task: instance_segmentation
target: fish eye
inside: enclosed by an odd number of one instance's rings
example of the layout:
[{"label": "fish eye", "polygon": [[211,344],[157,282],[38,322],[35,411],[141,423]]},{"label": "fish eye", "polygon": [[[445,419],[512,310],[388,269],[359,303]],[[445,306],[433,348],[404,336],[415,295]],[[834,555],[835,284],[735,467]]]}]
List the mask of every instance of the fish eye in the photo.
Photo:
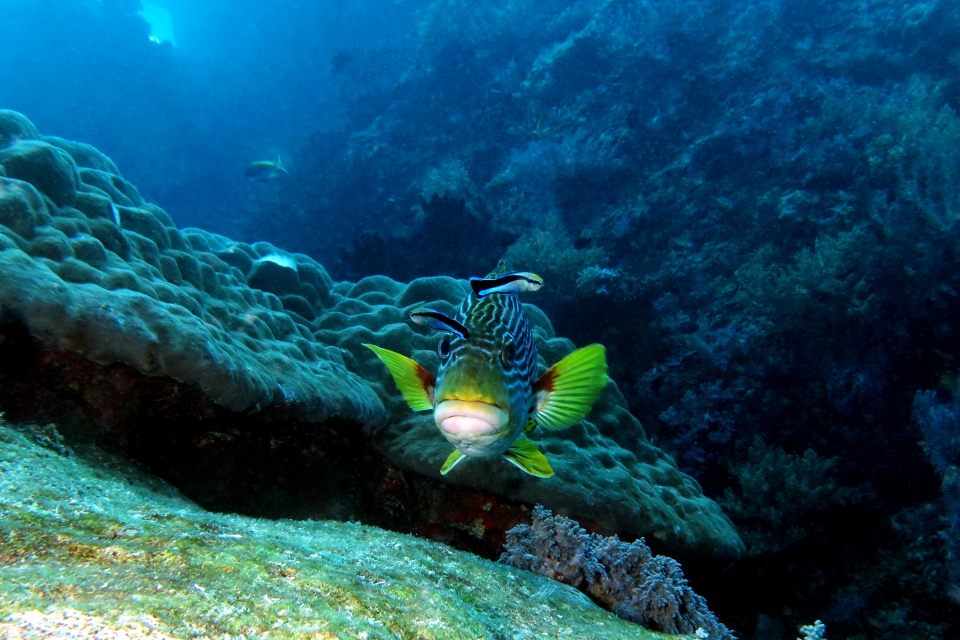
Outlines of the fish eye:
[{"label": "fish eye", "polygon": [[451,353],[451,344],[449,335],[444,335],[441,339],[438,345],[438,353],[442,361],[446,361],[449,357]]},{"label": "fish eye", "polygon": [[504,366],[508,369],[513,366],[516,354],[515,348],[513,342],[507,342],[504,346],[501,352],[501,360]]}]

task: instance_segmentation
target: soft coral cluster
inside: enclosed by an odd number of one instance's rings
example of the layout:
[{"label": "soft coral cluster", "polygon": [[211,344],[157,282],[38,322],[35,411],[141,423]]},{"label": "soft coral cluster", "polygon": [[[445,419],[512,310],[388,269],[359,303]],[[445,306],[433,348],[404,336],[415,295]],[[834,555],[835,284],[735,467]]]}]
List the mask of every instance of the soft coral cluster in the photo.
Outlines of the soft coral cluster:
[{"label": "soft coral cluster", "polygon": [[552,512],[538,505],[532,512],[532,525],[519,525],[507,532],[506,550],[499,561],[515,567],[538,573],[579,588],[621,617],[665,633],[692,634],[713,640],[735,640],[733,633],[722,624],[707,607],[706,600],[694,592],[685,579],[679,563],[665,556],[654,556],[642,538],[629,544],[620,541],[616,536],[605,538],[597,534],[589,534],[574,521],[562,516],[553,516]]}]

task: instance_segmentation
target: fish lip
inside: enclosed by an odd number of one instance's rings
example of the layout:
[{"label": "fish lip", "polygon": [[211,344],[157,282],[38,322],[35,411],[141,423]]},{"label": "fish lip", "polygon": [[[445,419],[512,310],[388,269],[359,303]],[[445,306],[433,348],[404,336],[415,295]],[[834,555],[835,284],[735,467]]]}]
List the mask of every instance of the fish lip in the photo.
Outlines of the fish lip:
[{"label": "fish lip", "polygon": [[442,432],[460,438],[491,435],[505,429],[509,421],[509,414],[498,406],[484,402],[457,400],[446,400],[437,404],[434,410],[434,420]]}]

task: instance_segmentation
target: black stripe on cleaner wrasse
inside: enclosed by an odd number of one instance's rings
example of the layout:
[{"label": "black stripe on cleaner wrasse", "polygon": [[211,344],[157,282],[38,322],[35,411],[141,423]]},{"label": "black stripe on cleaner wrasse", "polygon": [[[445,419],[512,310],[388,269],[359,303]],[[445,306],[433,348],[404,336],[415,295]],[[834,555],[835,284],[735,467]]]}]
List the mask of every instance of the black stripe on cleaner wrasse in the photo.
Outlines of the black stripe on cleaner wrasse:
[{"label": "black stripe on cleaner wrasse", "polygon": [[461,323],[441,312],[429,309],[417,308],[410,312],[410,317],[415,323],[428,326],[439,331],[447,331],[452,333],[465,340],[469,338],[469,331]]},{"label": "black stripe on cleaner wrasse", "polygon": [[443,332],[437,348],[441,363],[436,378],[415,360],[372,344],[366,344],[387,367],[408,405],[415,411],[433,410],[434,423],[454,448],[439,470],[444,476],[466,458],[485,458],[501,456],[528,474],[548,479],[555,473],[535,442],[526,436],[538,427],[550,430],[568,429],[586,416],[609,381],[604,346],[595,343],[571,353],[538,377],[536,348],[531,328],[516,293],[537,290],[544,284],[540,277],[528,272],[507,272],[502,262],[488,277],[470,279],[472,291],[462,302],[455,319],[433,309],[417,308],[410,313],[412,321]]},{"label": "black stripe on cleaner wrasse", "polygon": [[543,280],[535,274],[528,272],[509,272],[495,278],[478,278],[474,277],[470,278],[470,284],[475,294],[481,298],[492,293],[515,293],[523,291],[537,291],[543,286]]}]

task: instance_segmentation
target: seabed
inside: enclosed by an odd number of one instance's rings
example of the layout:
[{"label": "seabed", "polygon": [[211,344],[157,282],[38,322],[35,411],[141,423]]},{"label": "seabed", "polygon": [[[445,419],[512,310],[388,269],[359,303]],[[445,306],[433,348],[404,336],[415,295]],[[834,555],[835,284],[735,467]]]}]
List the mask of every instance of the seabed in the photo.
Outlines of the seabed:
[{"label": "seabed", "polygon": [[677,637],[650,632],[599,608],[576,589],[432,542],[355,523],[324,521],[273,521],[207,512],[137,467],[91,446],[67,448],[53,426],[10,426],[0,418],[0,621],[0,638],[72,637],[77,638],[319,638],[488,639],[564,638],[617,640]]}]

